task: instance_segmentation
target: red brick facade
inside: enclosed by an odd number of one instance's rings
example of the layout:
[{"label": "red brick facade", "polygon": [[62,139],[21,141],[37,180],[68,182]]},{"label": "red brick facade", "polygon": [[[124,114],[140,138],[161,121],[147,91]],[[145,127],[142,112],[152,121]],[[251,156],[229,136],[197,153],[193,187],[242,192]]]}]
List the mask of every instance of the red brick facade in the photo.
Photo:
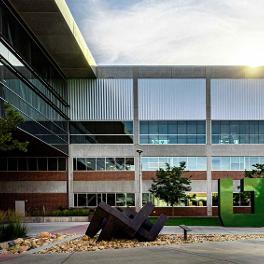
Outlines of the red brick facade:
[{"label": "red brick facade", "polygon": [[[207,175],[206,171],[190,171],[188,172],[184,172],[184,177],[190,178],[192,180],[205,180],[207,179]],[[156,171],[145,171],[141,174],[143,174],[143,180],[151,180],[155,177],[156,173]]]},{"label": "red brick facade", "polygon": [[15,207],[15,201],[18,200],[25,200],[26,202],[26,211],[31,211],[37,209],[42,210],[43,206],[45,206],[46,211],[50,210],[54,210],[59,208],[60,207],[67,208],[68,206],[68,197],[67,193],[16,193],[12,194],[6,193],[5,194],[1,193],[0,196],[0,208],[1,210],[14,209]]},{"label": "red brick facade", "polygon": [[73,173],[73,177],[74,181],[134,181],[135,177],[135,175],[134,171],[95,171],[83,172],[79,171]]},{"label": "red brick facade", "polygon": [[30,171],[32,172],[27,171],[23,172],[24,171],[12,172],[5,172],[1,171],[0,174],[0,181],[67,181],[67,172],[61,171],[35,171],[37,172]]},{"label": "red brick facade", "polygon": [[244,178],[245,174],[244,176],[244,171],[212,171],[212,179],[215,180],[226,178],[232,178],[234,180],[239,180],[243,178]]},{"label": "red brick facade", "polygon": [[[233,207],[233,212],[236,213],[251,213],[251,207]],[[212,208],[213,214],[213,216],[217,216],[219,215],[218,208],[219,207],[214,207]]]},{"label": "red brick facade", "polygon": [[[174,207],[174,215],[177,216],[207,216],[207,207]],[[154,212],[153,210],[153,215],[159,215],[163,213],[164,214],[168,216],[172,216],[173,214],[172,208],[170,207],[155,207]]]},{"label": "red brick facade", "polygon": [[[207,207],[174,207],[174,215],[177,216],[207,216]],[[152,215],[159,215],[163,213],[164,214],[168,216],[172,216],[173,215],[172,208],[170,207],[155,207],[155,208]],[[234,213],[249,213],[251,212],[251,208],[249,207],[234,207]],[[218,207],[213,207],[213,216],[218,216]]]}]

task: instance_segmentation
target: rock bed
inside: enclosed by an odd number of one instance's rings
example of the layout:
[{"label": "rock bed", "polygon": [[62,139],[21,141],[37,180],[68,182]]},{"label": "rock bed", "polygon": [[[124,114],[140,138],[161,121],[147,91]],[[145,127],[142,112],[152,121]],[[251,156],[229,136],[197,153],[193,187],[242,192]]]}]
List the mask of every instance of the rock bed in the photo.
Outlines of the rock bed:
[{"label": "rock bed", "polygon": [[19,254],[27,251],[33,249],[52,243],[62,240],[73,235],[55,233],[43,232],[42,232],[35,237],[27,238],[18,238],[12,241],[0,243],[0,254]]},{"label": "rock bed", "polygon": [[108,249],[133,248],[138,247],[163,246],[168,245],[172,245],[194,243],[200,243],[210,241],[214,242],[229,241],[238,240],[253,239],[264,238],[264,234],[251,234],[237,235],[227,234],[229,235],[221,234],[210,234],[206,235],[192,234],[188,235],[188,240],[184,241],[182,235],[175,234],[171,235],[160,235],[156,241],[150,242],[139,242],[136,240],[121,240],[103,241],[96,243],[96,238],[90,238],[86,235],[78,239],[75,239],[68,242],[57,245],[48,249],[39,251],[38,254],[63,253],[73,252],[90,251],[94,251]]}]

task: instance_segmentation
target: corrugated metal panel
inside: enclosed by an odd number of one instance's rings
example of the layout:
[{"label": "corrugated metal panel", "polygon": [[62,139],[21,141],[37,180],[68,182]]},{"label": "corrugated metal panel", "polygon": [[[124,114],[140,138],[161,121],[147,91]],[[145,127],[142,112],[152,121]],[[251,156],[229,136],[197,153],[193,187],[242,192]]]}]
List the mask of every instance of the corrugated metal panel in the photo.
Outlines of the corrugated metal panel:
[{"label": "corrugated metal panel", "polygon": [[206,83],[205,79],[139,79],[139,116],[140,120],[200,120],[206,118]]},{"label": "corrugated metal panel", "polygon": [[211,114],[213,120],[259,120],[264,119],[264,79],[215,79],[211,81],[211,98],[212,110]]},{"label": "corrugated metal panel", "polygon": [[94,80],[90,79],[73,79],[68,81],[69,100],[70,108],[70,116],[72,120],[133,120],[133,79],[98,79]]}]

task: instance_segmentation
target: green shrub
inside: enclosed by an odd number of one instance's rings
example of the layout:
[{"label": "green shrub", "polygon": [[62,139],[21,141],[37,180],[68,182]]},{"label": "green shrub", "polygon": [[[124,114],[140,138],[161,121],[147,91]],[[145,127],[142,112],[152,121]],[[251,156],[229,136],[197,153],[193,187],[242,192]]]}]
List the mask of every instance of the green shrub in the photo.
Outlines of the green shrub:
[{"label": "green shrub", "polygon": [[90,210],[88,209],[81,208],[79,209],[69,209],[57,210],[51,211],[46,214],[49,216],[88,216],[90,212]]},{"label": "green shrub", "polygon": [[26,226],[22,223],[18,222],[14,223],[9,223],[5,225],[2,225],[0,231],[0,241],[6,241],[15,239],[19,237],[21,238],[26,236],[27,232]]},{"label": "green shrub", "polygon": [[14,212],[10,210],[6,211],[8,212],[4,212],[0,211],[0,241],[6,241],[18,238],[19,237],[25,237],[27,233],[27,231],[26,226],[22,223],[21,218],[21,217]]}]

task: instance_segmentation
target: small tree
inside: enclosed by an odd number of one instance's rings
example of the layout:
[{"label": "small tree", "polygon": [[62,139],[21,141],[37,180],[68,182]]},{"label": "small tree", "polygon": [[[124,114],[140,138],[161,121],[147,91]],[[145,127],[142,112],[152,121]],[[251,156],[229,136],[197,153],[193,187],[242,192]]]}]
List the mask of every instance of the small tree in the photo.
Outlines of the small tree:
[{"label": "small tree", "polygon": [[18,140],[13,138],[13,132],[17,129],[17,125],[18,126],[24,122],[24,120],[22,116],[10,105],[6,103],[3,107],[3,113],[0,119],[0,151],[9,151],[17,149],[26,153],[29,142],[22,142]]},{"label": "small tree", "polygon": [[174,216],[174,206],[182,200],[187,198],[186,191],[192,190],[190,185],[191,181],[187,178],[183,178],[183,174],[186,168],[185,162],[181,162],[179,166],[171,167],[167,162],[165,169],[160,168],[156,174],[156,178],[153,179],[153,183],[149,191],[154,195],[154,197],[158,198],[164,201],[172,207],[173,213]]},{"label": "small tree", "polygon": [[245,177],[250,178],[264,178],[264,164],[260,164],[256,163],[258,164],[251,165],[255,168],[250,171],[246,170],[245,171]]}]

